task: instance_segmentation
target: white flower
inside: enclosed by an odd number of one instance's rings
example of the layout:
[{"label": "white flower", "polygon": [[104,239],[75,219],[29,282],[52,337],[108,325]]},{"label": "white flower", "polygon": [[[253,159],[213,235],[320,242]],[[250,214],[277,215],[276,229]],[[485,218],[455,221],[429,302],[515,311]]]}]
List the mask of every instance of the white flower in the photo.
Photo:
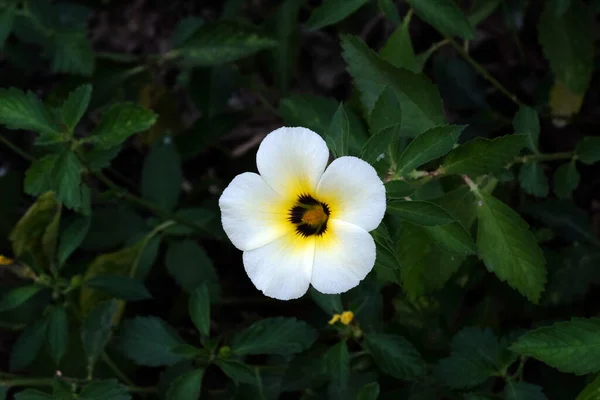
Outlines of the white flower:
[{"label": "white flower", "polygon": [[253,284],[267,296],[283,300],[299,298],[308,290],[310,283],[318,291],[329,294],[345,292],[359,284],[373,268],[376,256],[375,243],[369,232],[379,225],[384,215],[386,206],[384,185],[371,165],[355,157],[340,157],[327,166],[329,152],[325,141],[317,134],[308,129],[299,127],[290,128],[284,127],[271,132],[262,142],[257,153],[257,165],[260,175],[248,172],[236,176],[224,191],[219,200],[223,228],[234,245],[243,252],[244,267]]}]

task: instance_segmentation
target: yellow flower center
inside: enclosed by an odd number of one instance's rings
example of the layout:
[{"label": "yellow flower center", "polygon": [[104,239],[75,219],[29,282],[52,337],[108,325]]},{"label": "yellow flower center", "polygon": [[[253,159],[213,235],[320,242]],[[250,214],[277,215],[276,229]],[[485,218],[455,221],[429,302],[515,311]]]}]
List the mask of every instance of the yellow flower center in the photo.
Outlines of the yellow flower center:
[{"label": "yellow flower center", "polygon": [[330,212],[328,205],[315,199],[309,195],[300,195],[294,205],[289,211],[288,220],[295,225],[297,234],[306,237],[313,235],[323,235],[327,229],[327,222],[329,218]]}]

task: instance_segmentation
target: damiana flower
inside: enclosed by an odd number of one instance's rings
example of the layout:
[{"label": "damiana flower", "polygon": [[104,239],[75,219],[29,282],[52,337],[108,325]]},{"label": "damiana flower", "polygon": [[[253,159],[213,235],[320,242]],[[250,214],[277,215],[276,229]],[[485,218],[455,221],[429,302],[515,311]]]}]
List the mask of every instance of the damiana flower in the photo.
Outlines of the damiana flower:
[{"label": "damiana flower", "polygon": [[319,135],[308,129],[283,127],[270,133],[260,144],[256,157],[259,174],[247,172],[236,176],[224,191],[219,201],[223,227],[234,246],[243,251],[244,267],[253,284],[267,296],[283,300],[295,299],[304,295],[311,284],[317,291],[328,294],[342,293],[358,285],[373,268],[376,256],[375,243],[369,232],[379,225],[384,215],[386,206],[384,185],[371,165],[356,157],[339,157],[328,166],[329,153],[326,143]]}]

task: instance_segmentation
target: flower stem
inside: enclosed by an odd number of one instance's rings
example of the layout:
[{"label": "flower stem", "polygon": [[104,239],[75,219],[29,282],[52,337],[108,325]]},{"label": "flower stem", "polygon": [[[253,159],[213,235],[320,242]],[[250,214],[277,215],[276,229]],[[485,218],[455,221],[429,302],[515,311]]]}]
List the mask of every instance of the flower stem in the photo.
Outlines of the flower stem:
[{"label": "flower stem", "polygon": [[507,97],[518,106],[523,106],[524,104],[518,99],[516,95],[512,93],[508,90],[495,78],[482,66],[473,59],[464,48],[451,37],[447,37],[450,44],[454,47],[461,57],[467,61],[479,74],[487,80],[497,89]]},{"label": "flower stem", "polygon": [[14,152],[26,160],[31,162],[35,161],[35,158],[31,155],[26,152],[13,143],[7,138],[3,135],[0,135],[0,142],[2,142],[5,146],[9,148]]}]

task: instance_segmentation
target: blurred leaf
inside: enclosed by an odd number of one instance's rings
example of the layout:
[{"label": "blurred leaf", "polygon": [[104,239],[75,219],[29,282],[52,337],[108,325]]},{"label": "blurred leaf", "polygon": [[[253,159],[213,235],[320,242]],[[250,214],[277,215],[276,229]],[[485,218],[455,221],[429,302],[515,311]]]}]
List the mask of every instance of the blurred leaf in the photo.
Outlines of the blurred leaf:
[{"label": "blurred leaf", "polygon": [[90,310],[88,314],[84,319],[81,326],[81,337],[84,350],[87,358],[86,359],[88,374],[92,371],[93,367],[104,349],[110,338],[114,315],[116,314],[118,304],[115,300],[111,300],[100,303]]},{"label": "blurred leaf", "polygon": [[483,330],[475,327],[466,327],[457,333],[452,340],[450,356],[441,360],[435,370],[434,374],[448,386],[455,389],[462,388],[470,388],[480,384],[490,377],[500,372],[503,367],[501,357],[501,349],[498,340],[490,329]]},{"label": "blurred leaf", "polygon": [[[33,389],[27,389],[23,391],[15,394],[15,400],[55,400],[57,399],[53,396],[37,390]],[[64,400],[70,400],[69,398]],[[64,399],[59,399],[62,400]]]},{"label": "blurred leaf", "polygon": [[463,126],[447,125],[434,128],[420,134],[407,146],[400,156],[397,162],[398,167],[397,174],[404,175],[412,171],[422,165],[428,162],[436,159],[448,153],[455,145],[460,135],[465,127]]},{"label": "blurred leaf", "polygon": [[174,47],[178,47],[182,45],[187,40],[197,32],[204,22],[203,18],[195,16],[190,16],[182,18],[178,21],[171,37],[171,41]]},{"label": "blurred leaf", "polygon": [[310,18],[306,21],[306,25],[309,30],[317,30],[336,23],[343,20],[355,12],[369,0],[326,0],[318,7],[312,11]]},{"label": "blurred leaf", "polygon": [[[175,216],[176,216],[196,225],[200,229],[204,229],[213,236],[218,234],[212,229],[212,225],[217,218],[216,212],[210,209],[202,208],[184,208],[175,212]],[[169,235],[182,236],[189,235],[197,231],[190,227],[182,224],[178,224],[167,228],[164,232]]]},{"label": "blurred leaf", "polygon": [[380,52],[381,58],[396,67],[400,68],[404,68],[414,73],[418,73],[421,72],[423,66],[416,56],[411,40],[409,29],[411,19],[409,14],[407,14],[401,23],[387,40]]},{"label": "blurred leaf", "polygon": [[35,359],[41,348],[46,337],[47,321],[46,319],[38,319],[26,328],[19,337],[12,348],[10,356],[10,371],[19,371],[24,369]]},{"label": "blurred leaf", "polygon": [[204,374],[204,369],[198,369],[186,373],[174,380],[166,396],[166,400],[198,400],[200,397],[202,382]]},{"label": "blurred leaf", "polygon": [[[434,72],[434,78],[437,83],[445,105],[451,110],[469,110],[478,109],[483,110],[489,108],[486,99],[486,93],[483,87],[479,82],[479,77],[474,68],[457,54],[445,55],[438,53],[434,58],[433,62]],[[424,57],[431,56],[430,51],[435,49],[435,44],[426,52],[419,55],[420,60]],[[425,63],[426,59],[421,62]]]},{"label": "blurred leaf", "polygon": [[600,370],[600,319],[592,318],[587,319],[579,318],[574,318],[570,321],[560,322],[528,332],[518,338],[516,342],[509,349],[523,355],[533,357],[563,372],[579,375],[597,372]]},{"label": "blurred leaf", "polygon": [[542,391],[542,387],[525,382],[520,382],[508,381],[504,389],[504,395],[506,400],[549,400]]},{"label": "blurred leaf", "polygon": [[152,297],[151,295],[142,282],[134,278],[119,276],[102,275],[93,277],[85,282],[86,286],[106,293],[116,298],[128,301],[136,301],[145,300]]},{"label": "blurred leaf", "polygon": [[157,366],[172,365],[183,360],[183,357],[174,353],[172,349],[176,346],[184,343],[174,330],[161,319],[154,317],[137,317],[125,321],[121,330],[119,348],[124,355],[139,365],[148,366]]},{"label": "blurred leaf", "polygon": [[[187,130],[183,133],[177,135],[174,139],[179,153],[184,161],[189,160],[207,151],[210,147],[215,145],[221,137],[225,135],[235,128],[243,116],[240,112],[235,114],[226,114],[220,115],[210,118],[200,118]],[[215,106],[212,100],[210,105]]]},{"label": "blurred leaf", "polygon": [[13,28],[13,23],[15,15],[15,9],[12,5],[3,10],[0,14],[0,50],[4,49],[4,45]]},{"label": "blurred leaf", "polygon": [[239,382],[246,383],[253,385],[259,385],[258,371],[256,371],[256,367],[252,367],[246,364],[233,360],[226,360],[220,359],[215,362],[217,366],[219,366],[225,374],[235,381]]},{"label": "blurred leaf", "polygon": [[450,224],[438,226],[427,226],[425,228],[435,243],[443,249],[451,253],[462,255],[476,254],[477,250],[476,246],[467,230],[458,222],[455,222]]},{"label": "blurred leaf", "polygon": [[350,137],[350,130],[348,118],[345,111],[342,103],[341,103],[333,116],[327,132],[324,134],[324,138],[329,148],[333,153],[335,157],[347,156],[349,154],[348,150]]},{"label": "blurred leaf", "polygon": [[448,174],[464,174],[476,176],[494,172],[507,166],[517,156],[525,145],[525,141],[523,135],[507,135],[491,140],[479,137],[456,148],[449,153],[440,169],[441,172]]},{"label": "blurred leaf", "polygon": [[348,347],[345,341],[340,341],[328,350],[323,357],[323,360],[326,366],[327,371],[331,379],[330,388],[330,393],[335,393],[339,395],[344,394],[348,388],[348,386],[350,375],[350,356]]},{"label": "blurred leaf", "polygon": [[378,397],[380,392],[380,388],[378,383],[377,382],[373,382],[366,385],[360,390],[357,400],[377,400]]},{"label": "blurred leaf", "polygon": [[437,246],[432,236],[426,228],[404,222],[397,236],[396,255],[398,262],[401,267],[400,271],[401,283],[409,298],[414,299],[442,288],[463,262],[464,258],[455,254],[450,253]]},{"label": "blurred leaf", "polygon": [[556,79],[562,82],[575,94],[584,94],[590,82],[593,69],[594,51],[593,41],[589,39],[593,37],[594,25],[593,18],[586,4],[579,0],[572,0],[564,15],[556,15],[552,2],[546,2],[544,9],[538,23],[538,29],[539,41]]},{"label": "blurred leaf", "polygon": [[64,355],[67,350],[69,333],[68,326],[68,317],[65,308],[61,306],[54,306],[48,316],[46,344],[47,348],[55,366],[59,366]]},{"label": "blurred leaf", "polygon": [[62,116],[62,120],[65,124],[69,132],[72,132],[83,116],[89,105],[92,93],[92,86],[88,84],[80,86],[75,90],[71,92],[62,106],[61,112]]},{"label": "blurred leaf", "polygon": [[188,307],[190,316],[195,326],[202,335],[209,336],[210,330],[210,298],[207,284],[201,284],[190,294]]},{"label": "blurred leaf", "polygon": [[0,123],[6,125],[7,129],[18,130],[30,130],[42,134],[43,136],[58,139],[61,135],[60,127],[45,108],[42,102],[31,92],[26,93],[16,88],[0,89]]},{"label": "blurred leaf", "polygon": [[544,256],[534,236],[531,232],[526,222],[514,211],[501,201],[486,193],[479,193],[477,246],[481,257],[488,270],[496,274],[501,280],[506,282],[534,303],[538,303],[546,281],[546,272]]},{"label": "blurred leaf", "polygon": [[159,206],[162,209],[171,210],[176,206],[179,196],[183,179],[182,173],[181,160],[174,145],[170,136],[166,136],[163,140],[155,144],[145,158],[141,181],[141,192],[144,198]]},{"label": "blurred leaf", "polygon": [[[220,131],[218,129],[214,129],[215,121],[221,124],[226,123],[230,115],[226,115],[229,108],[229,102],[240,80],[239,72],[230,65],[222,65],[222,66],[207,68],[194,68],[191,72],[189,87],[191,98],[202,113],[202,119],[195,123],[192,129],[203,131],[205,135],[212,130]],[[219,115],[225,115],[220,119],[210,120]],[[226,119],[223,123],[222,119]]]},{"label": "blurred leaf", "polygon": [[73,218],[65,229],[61,232],[57,255],[57,259],[60,267],[64,264],[75,250],[81,245],[89,229],[91,221],[90,217],[77,215]]},{"label": "blurred leaf", "polygon": [[52,66],[53,73],[67,73],[81,75],[86,77],[91,76],[95,68],[95,56],[91,47],[91,43],[87,37],[87,30],[74,30],[72,31],[58,32],[54,38],[54,44]]},{"label": "blurred leaf", "polygon": [[577,170],[575,161],[574,160],[558,167],[555,172],[553,180],[554,182],[554,190],[558,198],[569,198],[571,194],[578,186],[580,182],[580,175]]},{"label": "blurred leaf", "polygon": [[552,117],[553,116],[560,118],[569,118],[578,113],[583,103],[584,98],[584,94],[578,94],[571,91],[564,83],[557,79],[554,83],[550,92],[550,104]]},{"label": "blurred leaf", "polygon": [[390,214],[395,215],[412,223],[425,226],[434,226],[448,224],[455,221],[453,217],[440,207],[432,203],[421,201],[412,201],[394,200],[389,202],[388,201],[387,210]]},{"label": "blurred leaf", "polygon": [[115,379],[94,382],[84,386],[78,397],[83,400],[131,400],[131,395],[127,392],[127,387],[121,384]]},{"label": "blurred leaf", "polygon": [[343,57],[348,64],[348,68],[360,92],[362,103],[370,114],[380,94],[388,84],[395,92],[401,105],[402,111],[402,129],[403,135],[413,137],[435,126],[443,124],[445,120],[441,99],[436,87],[423,74],[415,74],[407,70],[395,67],[382,59],[362,42],[358,38],[349,36],[342,36]]},{"label": "blurred leaf", "polygon": [[529,162],[523,164],[520,169],[519,178],[520,185],[524,192],[525,192],[538,197],[546,197],[549,191],[548,180],[540,164],[536,162]]},{"label": "blurred leaf", "polygon": [[301,352],[309,347],[317,339],[317,333],[314,328],[304,322],[293,318],[276,317],[274,318],[267,318],[257,322],[233,336],[230,347],[235,354],[239,355],[262,354],[274,354],[289,355]]},{"label": "blurred leaf", "polygon": [[23,286],[10,290],[8,293],[4,294],[0,300],[0,313],[9,310],[13,309],[17,307],[26,302],[39,292],[43,287],[32,284],[32,285]]},{"label": "blurred leaf", "polygon": [[595,137],[587,136],[580,140],[575,148],[575,152],[578,160],[579,160],[586,164],[591,165],[599,161],[600,161],[600,137]]},{"label": "blurred leaf", "polygon": [[191,292],[202,283],[206,283],[209,290],[211,301],[216,301],[220,293],[220,288],[217,274],[212,261],[208,256],[203,248],[191,240],[170,243],[167,251],[165,261],[166,266],[169,273],[182,288],[187,292]]},{"label": "blurred leaf", "polygon": [[445,36],[459,36],[468,40],[475,38],[474,28],[461,10],[453,0],[410,0],[409,3],[415,10],[418,16],[433,26]]},{"label": "blurred leaf", "polygon": [[298,18],[300,10],[305,1],[303,0],[284,0],[273,17],[271,23],[274,36],[277,40],[277,46],[270,53],[270,57],[273,62],[271,67],[275,80],[276,85],[281,93],[284,94],[288,92],[291,81],[296,70],[299,51],[299,29]]},{"label": "blurred leaf", "polygon": [[313,346],[310,350],[294,356],[285,371],[281,388],[285,391],[298,391],[306,389],[317,388],[325,383],[329,379],[322,359],[323,353],[322,349],[317,349],[317,346]]},{"label": "blurred leaf", "polygon": [[412,344],[401,336],[389,334],[370,334],[366,336],[365,341],[368,350],[374,358],[376,364],[387,374],[399,379],[413,379],[425,374],[426,370],[426,364]]},{"label": "blurred leaf", "polygon": [[187,40],[185,41],[179,49],[183,55],[188,64],[196,66],[211,66],[223,64],[244,58],[262,50],[273,47],[277,45],[276,41],[260,32],[251,26],[232,21],[225,21],[224,20],[204,24]]},{"label": "blurred leaf", "polygon": [[10,389],[6,386],[0,386],[0,400],[6,400],[6,397],[8,393],[8,389]]},{"label": "blurred leaf", "polygon": [[581,393],[577,396],[576,400],[598,400],[600,393],[600,376],[597,376],[594,380],[587,385]]},{"label": "blurred leaf", "polygon": [[132,209],[124,205],[115,206],[95,209],[92,215],[91,224],[90,228],[81,246],[84,250],[98,251],[107,250],[119,246],[132,237],[146,230],[146,225],[143,218]]},{"label": "blurred leaf", "polygon": [[475,27],[492,15],[496,10],[501,3],[501,0],[476,0],[471,8],[468,18],[472,26]]},{"label": "blurred leaf", "polygon": [[331,315],[341,313],[343,310],[342,300],[340,294],[325,294],[321,293],[316,290],[311,286],[309,290],[309,293],[312,299],[326,314]]},{"label": "blurred leaf", "polygon": [[524,135],[526,139],[528,148],[535,153],[539,153],[539,143],[540,127],[538,114],[535,110],[527,106],[521,106],[517,113],[515,115],[513,121],[513,128],[515,133]]},{"label": "blurred leaf", "polygon": [[151,127],[157,121],[157,116],[153,112],[133,103],[118,103],[111,106],[102,116],[101,121],[93,132],[89,139],[98,149],[110,149],[123,143],[131,136],[137,133],[145,131]]}]

